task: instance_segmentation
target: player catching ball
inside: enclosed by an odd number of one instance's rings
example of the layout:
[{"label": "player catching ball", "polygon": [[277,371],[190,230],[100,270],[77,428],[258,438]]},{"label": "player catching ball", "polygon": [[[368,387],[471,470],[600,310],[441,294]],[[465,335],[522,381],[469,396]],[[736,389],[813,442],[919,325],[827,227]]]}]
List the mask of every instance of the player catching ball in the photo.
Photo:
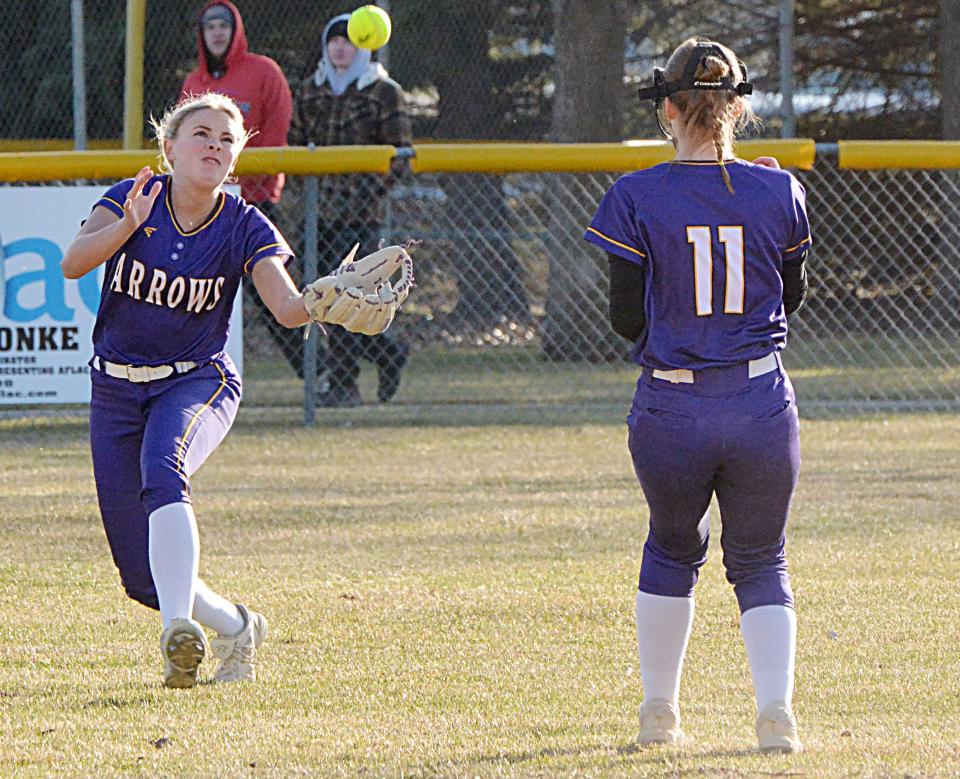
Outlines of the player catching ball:
[{"label": "player catching ball", "polygon": [[637,635],[643,690],[639,745],[670,744],[683,740],[678,703],[681,671],[694,613],[693,590],[708,547],[710,501],[716,494],[721,516],[723,561],[741,610],[740,626],[755,685],[758,745],[763,752],[797,752],[801,747],[792,707],[796,621],[785,555],[785,527],[800,465],[798,416],[794,392],[779,357],[787,338],[787,315],[799,309],[806,292],[804,260],[811,243],[803,187],[790,173],[736,159],[733,152],[734,134],[754,119],[745,97],[752,92],[744,66],[728,48],[712,41],[690,38],[674,51],[664,69],[654,70],[654,87],[640,90],[640,98],[656,100],[659,123],[676,148],[675,160],[620,177],[605,195],[584,237],[608,252],[610,273],[610,317],[614,330],[634,343],[630,356],[642,369],[628,418],[629,450],[650,511],[649,532],[644,548],[636,600]]},{"label": "player catching ball", "polygon": [[[357,280],[356,265],[367,271],[367,258],[312,283],[301,295],[284,267],[294,255],[278,229],[256,208],[222,189],[248,137],[238,106],[229,98],[211,93],[182,101],[155,124],[165,175],[156,175],[146,166],[132,179],[115,184],[101,197],[63,257],[62,268],[66,278],[78,278],[106,262],[106,270],[93,337],[90,437],[99,504],[109,544],[128,596],[161,612],[164,685],[176,688],[193,687],[201,661],[210,649],[220,662],[213,681],[224,682],[255,678],[255,655],[268,631],[264,617],[213,592],[198,576],[199,542],[189,479],[223,440],[235,419],[241,394],[241,380],[225,348],[231,311],[243,274],[251,274],[255,287],[278,322],[291,329],[317,319],[370,333],[387,328],[410,283],[395,289],[381,279],[374,290],[365,289]],[[401,247],[389,247],[373,263],[382,271],[405,263],[405,282],[412,264]],[[219,634],[209,645],[202,625]]]}]

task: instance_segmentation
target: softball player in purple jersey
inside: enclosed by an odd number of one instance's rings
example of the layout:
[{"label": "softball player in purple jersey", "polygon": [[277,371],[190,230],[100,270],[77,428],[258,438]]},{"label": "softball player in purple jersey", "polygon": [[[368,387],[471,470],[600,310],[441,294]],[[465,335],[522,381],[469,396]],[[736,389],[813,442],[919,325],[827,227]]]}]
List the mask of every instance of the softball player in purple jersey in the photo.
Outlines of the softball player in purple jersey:
[{"label": "softball player in purple jersey", "polygon": [[681,669],[694,613],[693,590],[708,548],[709,504],[716,494],[722,520],[723,561],[741,610],[741,629],[755,685],[758,741],[762,752],[792,752],[801,749],[792,708],[796,621],[785,555],[785,527],[800,464],[798,417],[794,393],[779,356],[787,337],[787,315],[801,306],[806,290],[804,261],[810,242],[803,187],[790,173],[734,158],[733,133],[754,119],[744,96],[751,93],[744,66],[727,47],[692,37],[679,46],[640,97],[656,100],[660,124],[676,148],[676,160],[623,176],[606,193],[584,237],[609,254],[611,321],[616,331],[633,341],[632,358],[642,369],[628,419],[630,453],[651,514],[636,602],[638,644],[644,695],[638,744],[675,743],[682,739],[678,701]]},{"label": "softball player in purple jersey", "polygon": [[[190,478],[225,437],[237,413],[242,383],[225,349],[231,308],[243,274],[250,274],[259,293],[281,325],[296,327],[309,321],[298,291],[284,268],[293,255],[284,237],[259,210],[221,189],[247,139],[238,107],[227,97],[210,94],[182,102],[155,125],[167,175],[153,175],[149,167],[111,188],[98,200],[61,263],[67,278],[77,278],[106,262],[106,271],[93,338],[90,437],[99,504],[109,544],[128,596],[161,612],[164,683],[169,687],[193,687],[200,662],[209,650],[221,661],[213,680],[226,682],[255,677],[254,657],[268,630],[264,617],[213,592],[198,577],[199,541],[190,495]],[[219,633],[209,645],[201,624]]]}]

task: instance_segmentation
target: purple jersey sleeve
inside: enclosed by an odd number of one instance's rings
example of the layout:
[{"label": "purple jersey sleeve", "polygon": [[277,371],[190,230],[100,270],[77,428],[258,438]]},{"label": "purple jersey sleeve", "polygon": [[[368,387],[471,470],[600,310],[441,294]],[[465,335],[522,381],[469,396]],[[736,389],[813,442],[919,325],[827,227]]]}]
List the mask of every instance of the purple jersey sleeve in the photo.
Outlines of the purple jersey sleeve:
[{"label": "purple jersey sleeve", "polygon": [[806,210],[806,196],[805,189],[799,181],[791,175],[791,200],[788,213],[789,235],[782,256],[784,263],[800,259],[810,248],[812,244],[811,235]]},{"label": "purple jersey sleeve", "polygon": [[123,206],[134,183],[134,179],[127,179],[119,182],[110,187],[98,200],[93,207],[101,206],[123,219],[124,213]]},{"label": "purple jersey sleeve", "polygon": [[294,254],[286,240],[275,225],[256,207],[248,206],[247,221],[244,237],[244,260],[242,270],[244,274],[250,273],[258,262],[266,257],[279,256],[283,258],[285,266],[293,259]]},{"label": "purple jersey sleeve", "polygon": [[583,237],[608,252],[642,265],[650,252],[640,232],[637,210],[633,195],[625,184],[625,178],[620,178],[608,191],[604,196],[591,222]]}]

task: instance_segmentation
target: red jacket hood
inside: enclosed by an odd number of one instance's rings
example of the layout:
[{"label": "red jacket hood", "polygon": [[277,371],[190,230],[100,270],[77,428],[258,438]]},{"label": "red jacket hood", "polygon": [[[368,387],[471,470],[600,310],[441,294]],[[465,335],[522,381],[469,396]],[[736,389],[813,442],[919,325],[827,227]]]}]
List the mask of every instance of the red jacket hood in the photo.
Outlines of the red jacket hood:
[{"label": "red jacket hood", "polygon": [[212,79],[207,63],[208,55],[204,41],[201,20],[207,9],[214,5],[221,5],[227,8],[234,18],[234,31],[225,58],[225,63],[228,69],[248,53],[248,43],[245,33],[242,17],[236,6],[229,0],[211,0],[203,6],[198,17],[198,68],[204,81]]}]

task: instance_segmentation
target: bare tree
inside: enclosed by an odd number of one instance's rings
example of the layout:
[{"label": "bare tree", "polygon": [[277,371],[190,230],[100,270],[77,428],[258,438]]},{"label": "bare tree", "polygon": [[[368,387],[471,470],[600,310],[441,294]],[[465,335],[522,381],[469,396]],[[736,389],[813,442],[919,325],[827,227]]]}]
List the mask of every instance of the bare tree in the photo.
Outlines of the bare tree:
[{"label": "bare tree", "polygon": [[606,0],[590,3],[579,0],[554,0],[555,87],[552,117],[551,136],[554,140],[566,142],[592,142],[618,140],[622,139],[622,90],[625,56],[624,44],[628,17],[626,0]]},{"label": "bare tree", "polygon": [[[438,180],[449,195],[448,219],[458,232],[471,236],[469,243],[452,241],[447,259],[460,293],[457,303],[445,318],[444,325],[451,329],[488,329],[502,322],[526,322],[529,318],[529,304],[514,249],[510,243],[511,215],[504,198],[501,178],[482,174],[441,175]],[[459,25],[457,38],[461,47],[456,63],[440,74],[436,82],[440,96],[439,119],[435,132],[441,137],[449,139],[468,139],[485,136],[478,129],[490,124],[490,117],[497,115],[494,98],[494,64],[490,56],[489,32],[500,13],[496,4],[481,3],[450,17],[448,22]],[[463,203],[472,203],[472,208],[464,210]],[[468,74],[470,87],[463,86]]]},{"label": "bare tree", "polygon": [[960,39],[960,0],[940,0],[939,37],[939,62],[942,122],[942,138],[949,140],[960,140],[960,48],[957,43]]},{"label": "bare tree", "polygon": [[[939,0],[939,16],[938,65],[941,102],[942,138],[946,140],[960,140],[960,46],[960,0]],[[940,263],[938,292],[942,309],[955,324],[957,307],[960,303],[960,275],[958,271],[957,242],[960,238],[960,211],[955,198],[945,195],[938,215],[932,218],[938,222],[943,237],[938,253],[946,258],[945,262]],[[953,185],[953,192],[958,183],[956,171],[942,173]]]},{"label": "bare tree", "polygon": [[[579,0],[553,0],[556,74],[551,134],[552,140],[564,142],[596,142],[622,139],[622,101],[628,7],[626,0],[604,0],[587,4]],[[548,246],[550,273],[545,316],[541,332],[543,350],[551,359],[574,360],[616,359],[624,354],[623,343],[607,325],[605,257],[582,240],[582,231],[596,203],[583,203],[574,194],[581,188],[570,185],[567,174],[557,174],[558,180],[554,188]],[[597,339],[598,325],[604,335]]]}]

